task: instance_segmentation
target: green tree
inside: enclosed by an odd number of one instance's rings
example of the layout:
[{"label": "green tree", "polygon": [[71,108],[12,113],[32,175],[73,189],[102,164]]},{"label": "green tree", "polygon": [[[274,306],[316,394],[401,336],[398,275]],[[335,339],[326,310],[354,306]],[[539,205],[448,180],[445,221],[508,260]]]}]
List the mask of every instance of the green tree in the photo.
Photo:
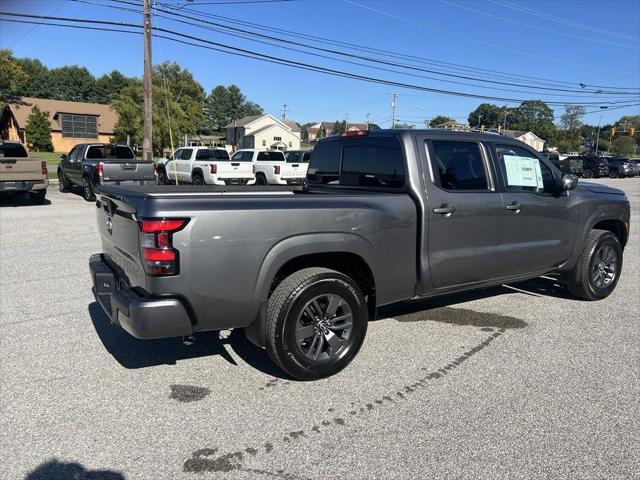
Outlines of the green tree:
[{"label": "green tree", "polygon": [[560,122],[563,128],[567,130],[579,129],[582,125],[582,118],[586,112],[585,107],[578,105],[565,105],[565,111],[561,117]]},{"label": "green tree", "polygon": [[337,120],[334,124],[332,130],[332,134],[342,133],[346,131],[347,127],[346,121],[345,120],[341,121]]},{"label": "green tree", "polygon": [[522,102],[514,112],[514,120],[512,128],[525,131],[530,131],[551,144],[555,143],[556,138],[556,128],[554,122],[554,112],[546,103],[540,100],[528,100]]},{"label": "green tree", "polygon": [[[154,67],[152,78],[153,88],[153,103],[152,107],[153,123],[153,143],[155,152],[160,153],[166,147],[170,147],[172,135],[174,146],[178,144],[185,134],[194,135],[202,124],[205,95],[202,86],[196,81],[188,70],[183,69],[173,62],[166,62]],[[141,80],[136,80],[130,85],[124,88],[112,103],[119,117],[115,130],[116,141],[125,141],[128,134],[131,138],[132,143],[141,145],[143,136],[143,89]]]},{"label": "green tree", "polygon": [[28,75],[23,69],[13,56],[12,51],[8,49],[2,49],[0,52],[0,107],[4,105],[6,98],[10,96],[20,95],[20,91],[28,81]]},{"label": "green tree", "polygon": [[430,128],[431,127],[439,127],[451,122],[455,122],[456,121],[452,118],[442,115],[438,115],[432,119],[429,123]]},{"label": "green tree", "polygon": [[471,127],[479,128],[480,126],[484,126],[488,128],[492,128],[497,127],[502,120],[505,109],[494,104],[484,103],[478,106],[474,111],[469,114],[468,118],[468,122]]},{"label": "green tree", "polygon": [[48,117],[48,112],[44,112],[39,109],[38,106],[33,106],[30,114],[27,119],[26,126],[26,139],[35,151],[53,151],[53,145],[50,136],[50,128],[51,126]]},{"label": "green tree", "polygon": [[117,70],[113,70],[111,73],[102,75],[102,76],[95,80],[94,99],[98,103],[110,104],[119,94],[123,90],[135,81],[131,78],[127,77]]},{"label": "green tree", "polygon": [[36,59],[25,58],[15,59],[19,65],[28,76],[28,79],[17,94],[21,96],[24,96],[40,98],[51,98],[49,76],[49,69],[38,60]]},{"label": "green tree", "polygon": [[622,135],[618,137],[615,137],[611,144],[612,152],[617,155],[632,155],[633,151],[633,146],[636,145],[634,138],[627,135]]},{"label": "green tree", "polygon": [[263,109],[254,102],[248,101],[238,86],[234,85],[227,87],[223,85],[217,85],[206,98],[203,114],[205,119],[201,130],[208,131],[221,130],[233,121],[241,118],[245,116],[258,115],[263,114]]},{"label": "green tree", "polygon": [[57,68],[50,70],[48,80],[50,84],[50,98],[61,100],[84,102],[95,102],[96,98],[96,91],[95,78],[86,68],[74,65]]}]

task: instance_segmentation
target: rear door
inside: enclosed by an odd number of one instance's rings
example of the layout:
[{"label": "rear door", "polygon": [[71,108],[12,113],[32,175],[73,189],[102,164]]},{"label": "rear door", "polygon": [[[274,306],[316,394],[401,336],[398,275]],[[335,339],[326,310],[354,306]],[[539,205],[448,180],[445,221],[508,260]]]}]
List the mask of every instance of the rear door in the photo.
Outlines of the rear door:
[{"label": "rear door", "polygon": [[243,154],[239,155],[234,155],[233,161],[226,150],[220,149],[203,149],[197,151],[196,161],[206,162],[205,168],[211,164],[215,164],[218,178],[223,180],[228,179],[247,179],[253,177],[253,164],[251,161],[251,154],[247,155]]},{"label": "rear door", "polygon": [[452,140],[444,138],[429,140],[424,136],[417,136],[418,148],[431,179],[425,182],[427,190],[427,222],[423,227],[428,247],[421,254],[427,256],[431,284],[437,289],[490,280],[505,275],[500,268],[500,239],[504,207],[501,196],[496,187],[495,173],[485,148],[480,142]]},{"label": "rear door", "polygon": [[287,156],[282,177],[284,179],[290,179],[303,180],[306,176],[308,165],[308,156],[305,164],[304,155],[307,152],[298,151],[294,151]]},{"label": "rear door", "polygon": [[531,151],[523,147],[501,144],[493,144],[492,150],[498,166],[505,207],[501,214],[504,220],[503,234],[501,242],[503,247],[503,268],[508,275],[517,275],[552,269],[567,260],[571,254],[578,230],[579,210],[570,195],[558,194],[559,177],[560,173]]}]

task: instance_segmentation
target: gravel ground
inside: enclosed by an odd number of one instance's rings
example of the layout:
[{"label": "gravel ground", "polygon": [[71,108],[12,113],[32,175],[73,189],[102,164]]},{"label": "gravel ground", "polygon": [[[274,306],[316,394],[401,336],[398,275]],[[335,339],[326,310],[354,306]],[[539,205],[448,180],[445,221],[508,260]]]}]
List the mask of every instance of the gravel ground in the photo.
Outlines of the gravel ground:
[{"label": "gravel ground", "polygon": [[203,334],[191,348],[177,340],[139,341],[110,325],[91,295],[87,259],[99,249],[94,207],[75,194],[60,194],[51,187],[48,206],[30,206],[27,199],[0,200],[0,476],[4,479],[54,480],[191,479],[406,479],[425,478],[497,479],[567,478],[584,479],[640,478],[640,352],[639,241],[640,179],[606,180],[601,182],[624,188],[632,203],[632,233],[619,286],[610,298],[594,303],[576,301],[552,279],[546,278],[388,310],[386,319],[372,322],[362,351],[350,367],[336,377],[306,384],[283,377],[262,351],[251,346],[240,331]]}]

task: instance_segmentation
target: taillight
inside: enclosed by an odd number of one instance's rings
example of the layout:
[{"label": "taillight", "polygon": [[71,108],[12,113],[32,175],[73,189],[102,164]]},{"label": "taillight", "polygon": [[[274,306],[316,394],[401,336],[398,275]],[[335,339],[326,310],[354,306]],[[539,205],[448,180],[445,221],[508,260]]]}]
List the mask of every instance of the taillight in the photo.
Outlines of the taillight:
[{"label": "taillight", "polygon": [[47,165],[45,161],[42,161],[41,164],[41,172],[43,175],[47,175],[48,173]]},{"label": "taillight", "polygon": [[154,277],[175,275],[179,273],[179,258],[178,251],[173,248],[172,239],[172,235],[183,228],[188,223],[189,219],[141,219],[139,223],[140,227],[140,242],[143,266],[146,274]]},{"label": "taillight", "polygon": [[278,165],[274,165],[274,174],[279,175],[280,173],[280,166]]},{"label": "taillight", "polygon": [[104,167],[103,162],[99,162],[97,168],[98,172],[98,176],[101,183],[103,181],[104,173]]},{"label": "taillight", "polygon": [[213,174],[217,174],[217,164],[210,164],[210,173]]}]

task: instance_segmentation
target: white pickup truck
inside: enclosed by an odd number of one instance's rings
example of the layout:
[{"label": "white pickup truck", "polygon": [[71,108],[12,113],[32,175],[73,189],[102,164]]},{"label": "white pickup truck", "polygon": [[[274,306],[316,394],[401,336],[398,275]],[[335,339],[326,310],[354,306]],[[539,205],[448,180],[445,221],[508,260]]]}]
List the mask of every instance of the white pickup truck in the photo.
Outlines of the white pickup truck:
[{"label": "white pickup truck", "polygon": [[298,162],[288,162],[283,152],[278,150],[241,149],[234,153],[231,159],[232,162],[237,161],[250,161],[255,165],[256,185],[302,185],[306,178],[308,163]]},{"label": "white pickup truck", "polygon": [[185,147],[177,149],[173,157],[164,159],[158,166],[158,184],[168,184],[176,182],[189,183],[196,185],[208,184],[213,185],[252,185],[256,183],[255,168],[251,160],[231,159],[228,152],[223,148],[197,146],[193,147]]}]

